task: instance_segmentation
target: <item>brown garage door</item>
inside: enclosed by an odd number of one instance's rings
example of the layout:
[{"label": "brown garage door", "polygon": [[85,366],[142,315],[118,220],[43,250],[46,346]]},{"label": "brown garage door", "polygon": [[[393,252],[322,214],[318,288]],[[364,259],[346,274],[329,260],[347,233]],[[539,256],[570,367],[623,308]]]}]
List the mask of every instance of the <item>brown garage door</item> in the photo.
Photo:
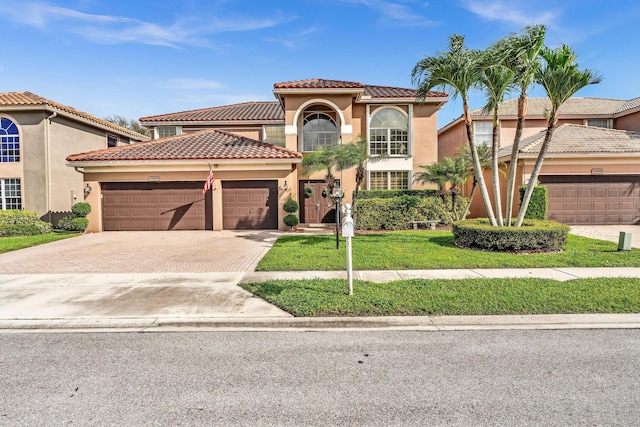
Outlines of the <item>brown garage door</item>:
[{"label": "brown garage door", "polygon": [[595,176],[540,176],[540,184],[548,188],[548,218],[568,224],[635,224],[640,222],[640,176],[618,176],[599,175]]},{"label": "brown garage door", "polygon": [[277,181],[222,181],[223,210],[223,228],[228,230],[235,229],[277,229]]},{"label": "brown garage door", "polygon": [[[210,194],[206,203],[202,193],[203,183],[199,182],[166,182],[164,183],[102,183],[103,205],[103,227],[104,231],[145,230],[203,230],[212,228],[212,211]],[[204,224],[211,224],[207,228]]]}]

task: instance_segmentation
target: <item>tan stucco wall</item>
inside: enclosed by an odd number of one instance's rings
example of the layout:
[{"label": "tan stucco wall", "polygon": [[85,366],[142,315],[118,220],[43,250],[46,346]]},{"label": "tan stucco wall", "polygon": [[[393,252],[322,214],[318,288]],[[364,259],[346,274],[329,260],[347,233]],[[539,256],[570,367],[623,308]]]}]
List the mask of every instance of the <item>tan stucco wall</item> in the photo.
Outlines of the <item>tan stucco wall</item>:
[{"label": "tan stucco wall", "polygon": [[466,129],[463,122],[461,121],[454,124],[449,128],[439,133],[437,138],[438,152],[438,157],[437,161],[440,161],[446,157],[453,157],[459,153],[459,148],[466,143],[467,139],[466,134]]},{"label": "tan stucco wall", "polygon": [[[413,116],[412,133],[413,137],[412,156],[412,170],[408,180],[412,182],[412,175],[421,171],[420,166],[429,165],[438,161],[437,122],[437,111],[435,106],[427,104],[415,105],[413,108]],[[425,188],[433,188],[433,185],[415,183],[410,185],[414,188],[418,189]]]},{"label": "tan stucco wall", "polygon": [[615,128],[620,129],[631,131],[640,132],[640,111],[615,119]]}]

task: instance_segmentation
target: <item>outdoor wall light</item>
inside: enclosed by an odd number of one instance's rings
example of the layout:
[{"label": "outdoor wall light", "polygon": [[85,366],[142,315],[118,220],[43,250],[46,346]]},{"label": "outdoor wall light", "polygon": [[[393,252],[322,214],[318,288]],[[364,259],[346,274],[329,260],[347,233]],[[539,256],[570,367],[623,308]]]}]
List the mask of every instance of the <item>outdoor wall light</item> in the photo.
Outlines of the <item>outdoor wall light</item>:
[{"label": "outdoor wall light", "polygon": [[289,187],[288,186],[287,181],[284,181],[283,185],[279,188],[283,191],[287,191]]},{"label": "outdoor wall light", "polygon": [[92,190],[92,188],[89,183],[87,183],[84,189],[84,194],[85,198],[88,197]]}]

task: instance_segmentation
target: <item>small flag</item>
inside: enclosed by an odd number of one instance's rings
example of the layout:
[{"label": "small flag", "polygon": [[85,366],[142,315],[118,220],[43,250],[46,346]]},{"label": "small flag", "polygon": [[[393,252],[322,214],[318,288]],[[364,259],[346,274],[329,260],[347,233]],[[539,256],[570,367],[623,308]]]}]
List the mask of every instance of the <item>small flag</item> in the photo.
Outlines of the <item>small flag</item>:
[{"label": "small flag", "polygon": [[212,188],[215,180],[213,171],[209,164],[210,171],[208,176],[205,182],[203,190],[203,195],[207,193],[208,190]]}]

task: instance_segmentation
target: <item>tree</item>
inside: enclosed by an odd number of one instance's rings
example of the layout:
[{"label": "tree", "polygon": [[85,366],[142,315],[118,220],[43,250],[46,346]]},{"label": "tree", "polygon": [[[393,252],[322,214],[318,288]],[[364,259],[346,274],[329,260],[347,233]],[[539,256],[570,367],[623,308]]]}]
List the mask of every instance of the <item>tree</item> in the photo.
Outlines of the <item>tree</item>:
[{"label": "tree", "polygon": [[449,40],[449,51],[441,52],[434,56],[425,58],[418,62],[412,71],[412,80],[417,86],[417,99],[423,99],[427,96],[428,92],[436,87],[451,88],[454,96],[460,96],[463,104],[463,116],[466,128],[469,147],[472,159],[474,172],[487,213],[491,225],[497,225],[482,172],[474,139],[474,135],[468,101],[468,95],[471,89],[477,86],[480,79],[482,57],[480,51],[469,49],[464,46],[464,36],[453,34]]},{"label": "tree", "polygon": [[470,169],[468,159],[462,155],[452,157],[446,157],[440,162],[436,162],[426,166],[420,166],[425,171],[414,174],[414,182],[427,183],[435,183],[438,187],[439,195],[444,203],[446,203],[446,183],[450,185],[448,192],[451,197],[451,211],[453,219],[457,220],[460,218],[457,212],[457,202],[461,187],[470,176]]},{"label": "tree", "polygon": [[578,91],[588,85],[600,83],[602,78],[589,69],[580,70],[575,61],[577,57],[571,48],[563,44],[558,49],[543,48],[541,52],[543,63],[535,75],[535,81],[543,87],[551,103],[551,109],[547,111],[547,126],[545,137],[543,141],[525,191],[515,226],[521,226],[544,160],[557,123],[557,113],[562,104]]},{"label": "tree", "polygon": [[304,156],[302,161],[303,173],[308,176],[315,172],[321,171],[325,172],[324,180],[326,184],[328,193],[329,196],[333,195],[335,184],[335,177],[332,171],[336,161],[336,151],[324,147],[321,148]]},{"label": "tree", "polygon": [[[473,172],[473,168],[469,147],[464,145],[459,155],[464,159],[468,168],[467,178],[473,176],[473,180],[472,187],[467,205],[461,218],[465,219],[468,214],[477,189],[477,181]],[[484,169],[489,169],[493,168],[492,155],[492,148],[486,144],[482,144],[477,147],[478,155],[483,173],[484,173]]]},{"label": "tree", "polygon": [[139,121],[134,119],[128,119],[122,116],[118,115],[109,115],[104,119],[115,124],[146,136],[150,136],[150,130],[141,125]]}]

